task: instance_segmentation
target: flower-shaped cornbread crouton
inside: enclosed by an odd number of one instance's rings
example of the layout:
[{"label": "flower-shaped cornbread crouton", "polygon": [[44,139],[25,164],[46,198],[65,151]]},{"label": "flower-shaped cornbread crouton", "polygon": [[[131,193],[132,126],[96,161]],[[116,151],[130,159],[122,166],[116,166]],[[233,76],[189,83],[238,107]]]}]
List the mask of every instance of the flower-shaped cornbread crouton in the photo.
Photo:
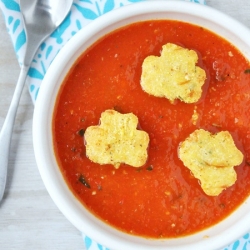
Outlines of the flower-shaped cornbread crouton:
[{"label": "flower-shaped cornbread crouton", "polygon": [[196,65],[198,58],[197,54],[194,50],[190,50],[174,44],[168,43],[162,47],[162,52],[160,57],[154,56],[149,56],[145,58],[142,66],[141,85],[142,89],[149,94],[158,97],[164,97],[170,100],[170,102],[174,102],[175,99],[179,99],[184,102],[189,103],[194,103],[198,101],[202,94],[202,87],[205,83],[206,75],[205,71]]},{"label": "flower-shaped cornbread crouton", "polygon": [[237,175],[233,167],[242,163],[243,159],[243,154],[236,147],[231,134],[227,131],[223,131],[216,134],[212,134],[209,132],[202,129],[199,129],[190,134],[186,140],[179,145],[179,157],[187,168],[189,168],[195,177],[200,180],[201,186],[204,192],[208,195],[213,196],[217,196],[225,189],[233,185],[237,179]]},{"label": "flower-shaped cornbread crouton", "polygon": [[145,164],[148,156],[147,150],[149,142],[149,137],[146,132],[141,130],[137,130],[138,119],[135,115],[131,113],[127,114],[122,114],[114,110],[107,110],[101,114],[100,125],[96,126],[91,126],[87,128],[84,135],[86,147],[86,154],[90,160],[96,163],[103,164],[112,164],[115,168],[119,168],[121,163],[125,163],[131,166],[135,167],[139,167]]}]

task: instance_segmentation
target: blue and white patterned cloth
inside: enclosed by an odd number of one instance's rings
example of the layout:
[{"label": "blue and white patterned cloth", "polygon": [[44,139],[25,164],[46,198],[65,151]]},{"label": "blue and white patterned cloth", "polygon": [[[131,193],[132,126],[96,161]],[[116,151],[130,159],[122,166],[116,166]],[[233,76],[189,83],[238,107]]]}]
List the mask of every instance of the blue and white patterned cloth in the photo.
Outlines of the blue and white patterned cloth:
[{"label": "blue and white patterned cloth", "polygon": [[[34,104],[37,97],[42,80],[49,66],[59,51],[65,43],[88,23],[105,13],[117,8],[136,2],[142,1],[144,0],[75,0],[70,13],[62,24],[40,47],[28,73],[27,84]],[[21,19],[20,9],[18,0],[0,0],[0,7],[4,16],[7,28],[12,40],[13,44],[18,60],[23,57],[26,44],[26,38]],[[250,232],[227,247],[222,250],[250,250]],[[109,249],[95,242],[84,234],[83,236],[84,242],[87,250],[109,250]],[[184,1],[200,3],[201,4],[205,4],[205,0],[184,0]]]}]

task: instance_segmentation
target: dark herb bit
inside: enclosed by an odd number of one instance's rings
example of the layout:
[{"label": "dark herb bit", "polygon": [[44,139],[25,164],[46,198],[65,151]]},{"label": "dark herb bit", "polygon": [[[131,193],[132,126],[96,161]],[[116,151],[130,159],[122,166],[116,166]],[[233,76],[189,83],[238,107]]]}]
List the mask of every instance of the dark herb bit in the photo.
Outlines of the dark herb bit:
[{"label": "dark herb bit", "polygon": [[246,165],[250,166],[250,162],[248,161],[246,161]]},{"label": "dark herb bit", "polygon": [[250,74],[250,69],[247,69],[243,72],[246,74]]},{"label": "dark herb bit", "polygon": [[84,136],[85,130],[84,129],[81,129],[77,132],[78,134],[79,135],[82,137]]},{"label": "dark herb bit", "polygon": [[115,105],[113,108],[114,110],[120,113],[122,113],[122,110],[120,106]]},{"label": "dark herb bit", "polygon": [[92,187],[90,185],[86,180],[82,174],[81,174],[78,180],[78,181],[84,185],[86,187],[90,189]]},{"label": "dark herb bit", "polygon": [[71,150],[72,152],[76,152],[76,148],[74,147],[72,147]]},{"label": "dark herb bit", "polygon": [[148,171],[152,171],[153,169],[153,167],[154,166],[150,165],[145,169]]},{"label": "dark herb bit", "polygon": [[225,204],[224,203],[220,203],[222,204],[219,204],[219,207],[223,209],[225,208]]},{"label": "dark herb bit", "polygon": [[134,169],[138,172],[141,172],[142,170],[141,166],[140,168],[138,168]]}]

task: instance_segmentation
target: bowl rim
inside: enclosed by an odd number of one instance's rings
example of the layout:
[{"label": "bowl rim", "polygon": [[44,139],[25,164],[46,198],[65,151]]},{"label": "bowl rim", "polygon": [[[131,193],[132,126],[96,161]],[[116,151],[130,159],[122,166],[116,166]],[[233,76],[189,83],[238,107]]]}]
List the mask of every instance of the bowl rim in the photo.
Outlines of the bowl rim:
[{"label": "bowl rim", "polygon": [[[72,65],[83,51],[84,47],[88,48],[97,39],[95,34],[98,34],[98,38],[102,37],[107,31],[111,31],[120,25],[140,20],[138,18],[147,18],[158,15],[161,19],[168,13],[167,19],[171,19],[176,16],[176,13],[180,13],[185,16],[191,22],[193,16],[203,20],[219,31],[219,27],[223,28],[220,35],[227,38],[233,27],[235,36],[230,36],[229,40],[233,43],[240,40],[245,44],[241,52],[248,55],[248,59],[250,59],[250,54],[247,50],[250,46],[250,42],[247,41],[247,37],[250,37],[250,31],[241,23],[229,16],[208,6],[182,1],[157,1],[138,2],[112,11],[99,17],[87,25],[68,41],[58,54],[50,66],[43,80],[35,105],[33,123],[33,141],[35,157],[41,177],[51,197],[59,209],[74,226],[94,240],[101,244],[112,249],[117,249],[118,246],[120,250],[131,249],[143,250],[162,249],[195,249],[208,249],[208,250],[221,248],[240,237],[250,229],[250,213],[244,216],[244,227],[241,222],[237,222],[237,216],[234,220],[234,229],[229,227],[223,232],[218,229],[216,235],[206,238],[206,230],[194,235],[180,238],[182,242],[180,246],[175,245],[178,239],[155,240],[143,239],[139,237],[127,235],[105,224],[89,213],[78,200],[76,200],[64,182],[62,175],[57,176],[58,169],[51,172],[50,165],[57,166],[56,161],[48,146],[52,141],[51,131],[50,127],[55,98],[55,94],[58,90],[61,84],[51,84],[54,82],[61,82],[66,73],[60,76],[54,72],[66,72],[70,69],[68,65]],[[250,205],[250,198],[242,205],[246,207],[241,211],[245,212]],[[85,224],[80,223],[81,215],[85,215]],[[72,202],[74,209],[69,205],[68,201]],[[196,239],[195,243],[188,239]],[[126,241],[128,236],[130,242]],[[220,24],[215,20],[220,20]],[[84,225],[88,225],[87,229]]]}]

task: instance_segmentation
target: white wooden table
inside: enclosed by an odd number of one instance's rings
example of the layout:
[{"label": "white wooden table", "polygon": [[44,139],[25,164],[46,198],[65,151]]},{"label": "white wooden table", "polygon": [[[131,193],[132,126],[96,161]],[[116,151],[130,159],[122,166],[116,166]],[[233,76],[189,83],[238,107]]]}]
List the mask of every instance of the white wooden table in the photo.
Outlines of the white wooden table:
[{"label": "white wooden table", "polygon": [[[9,249],[37,249],[85,249],[81,234],[61,213],[54,204],[44,186],[40,177],[36,164],[33,151],[32,138],[32,128],[33,106],[27,89],[25,87],[18,112],[12,140],[6,190],[3,201],[0,204],[0,249],[4,250]],[[19,68],[10,38],[6,30],[2,14],[0,16],[0,126],[1,128],[10,103],[19,72]],[[250,28],[250,0],[207,0],[207,4],[226,13],[240,21]]]}]

